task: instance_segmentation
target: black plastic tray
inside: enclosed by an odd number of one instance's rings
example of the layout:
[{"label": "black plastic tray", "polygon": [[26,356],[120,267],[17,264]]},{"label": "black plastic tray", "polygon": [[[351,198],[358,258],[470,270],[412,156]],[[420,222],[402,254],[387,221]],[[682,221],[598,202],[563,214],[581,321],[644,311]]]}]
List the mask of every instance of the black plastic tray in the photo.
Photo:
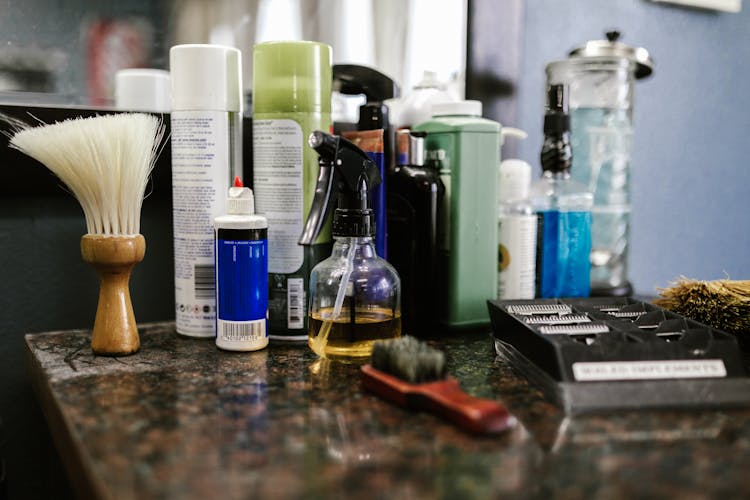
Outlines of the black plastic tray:
[{"label": "black plastic tray", "polygon": [[593,298],[589,299],[555,299],[488,301],[497,353],[539,386],[568,412],[575,413],[618,408],[654,408],[740,406],[750,405],[750,380],[746,375],[740,350],[733,336],[648,303],[628,298]]}]

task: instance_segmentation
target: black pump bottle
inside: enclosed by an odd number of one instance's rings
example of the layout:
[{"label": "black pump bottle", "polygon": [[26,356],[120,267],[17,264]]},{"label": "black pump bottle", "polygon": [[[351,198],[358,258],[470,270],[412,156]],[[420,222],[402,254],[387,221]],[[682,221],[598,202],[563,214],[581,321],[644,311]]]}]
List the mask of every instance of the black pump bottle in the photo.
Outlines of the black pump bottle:
[{"label": "black pump bottle", "polygon": [[389,189],[387,195],[388,258],[398,272],[402,280],[402,308],[404,333],[420,337],[434,330],[435,325],[438,284],[436,278],[438,266],[438,225],[439,209],[442,205],[445,190],[437,168],[425,166],[424,132],[413,132],[406,129],[397,131],[397,166],[388,174]]},{"label": "black pump bottle", "polygon": [[345,95],[364,95],[366,102],[359,107],[359,121],[355,124],[334,121],[334,132],[339,133],[361,146],[379,166],[382,183],[371,191],[372,207],[377,211],[375,220],[377,227],[376,248],[380,257],[387,258],[386,185],[386,175],[394,164],[394,154],[393,147],[394,131],[390,123],[388,106],[384,101],[399,96],[399,88],[393,79],[373,68],[361,65],[337,64],[332,67],[333,90]]}]

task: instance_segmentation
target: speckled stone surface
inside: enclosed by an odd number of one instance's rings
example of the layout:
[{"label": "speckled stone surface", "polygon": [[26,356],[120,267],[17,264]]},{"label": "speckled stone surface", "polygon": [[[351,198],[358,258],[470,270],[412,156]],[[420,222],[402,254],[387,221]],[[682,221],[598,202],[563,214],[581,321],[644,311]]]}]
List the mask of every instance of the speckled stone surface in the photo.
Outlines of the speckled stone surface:
[{"label": "speckled stone surface", "polygon": [[403,410],[361,391],[358,366],[319,361],[305,345],[271,347],[255,353],[230,353],[217,350],[212,341],[178,337],[171,322],[141,327],[142,351],[127,358],[94,357],[89,349],[90,331],[72,331],[27,335],[29,371],[54,434],[69,435],[61,454],[66,463],[79,463],[78,490],[116,499],[173,498],[500,498],[750,498],[750,410],[683,412],[621,412],[585,417],[567,417],[495,355],[489,333],[466,334],[432,341],[448,354],[449,368],[470,394],[504,401],[522,424],[504,435],[472,437],[431,415]]}]

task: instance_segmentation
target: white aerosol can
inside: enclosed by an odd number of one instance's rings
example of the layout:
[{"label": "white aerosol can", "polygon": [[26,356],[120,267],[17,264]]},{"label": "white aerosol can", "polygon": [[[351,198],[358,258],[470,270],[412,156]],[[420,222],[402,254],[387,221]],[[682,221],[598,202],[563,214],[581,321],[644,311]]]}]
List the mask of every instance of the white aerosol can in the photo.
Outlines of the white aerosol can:
[{"label": "white aerosol can", "polygon": [[216,317],[213,221],[217,216],[226,212],[226,194],[235,175],[242,176],[241,136],[242,110],[241,53],[236,48],[213,45],[176,45],[170,49],[170,65],[172,88],[171,130],[175,283],[176,327],[178,333],[192,337],[214,337],[216,333]]}]

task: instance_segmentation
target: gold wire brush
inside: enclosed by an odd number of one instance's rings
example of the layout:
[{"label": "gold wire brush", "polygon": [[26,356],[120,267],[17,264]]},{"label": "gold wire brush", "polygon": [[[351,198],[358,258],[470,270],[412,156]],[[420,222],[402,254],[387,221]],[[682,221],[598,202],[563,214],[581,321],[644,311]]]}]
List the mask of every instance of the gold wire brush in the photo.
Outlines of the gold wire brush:
[{"label": "gold wire brush", "polygon": [[660,289],[661,298],[656,299],[654,303],[659,306],[708,325],[736,335],[743,341],[750,341],[750,280],[738,281],[729,279],[710,281],[704,281],[694,280],[682,277],[668,288]]},{"label": "gold wire brush", "polygon": [[142,114],[118,114],[87,118],[81,118],[35,127],[21,127],[11,138],[10,145],[42,163],[65,183],[82,207],[85,216],[88,233],[81,238],[81,251],[83,259],[94,267],[100,278],[100,291],[91,344],[93,352],[100,355],[119,356],[131,354],[139,349],[140,343],[129,291],[129,278],[134,265],[143,259],[145,252],[145,239],[140,233],[140,213],[147,182],[155,161],[164,131],[164,126],[156,116]]}]

